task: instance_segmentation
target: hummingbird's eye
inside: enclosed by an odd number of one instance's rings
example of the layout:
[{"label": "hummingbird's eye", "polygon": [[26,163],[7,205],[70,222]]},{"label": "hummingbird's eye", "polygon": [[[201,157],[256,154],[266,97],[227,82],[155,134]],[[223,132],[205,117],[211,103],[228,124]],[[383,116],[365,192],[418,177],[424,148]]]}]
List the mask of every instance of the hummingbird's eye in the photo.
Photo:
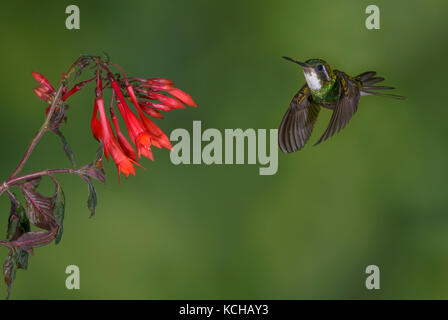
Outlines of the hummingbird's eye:
[{"label": "hummingbird's eye", "polygon": [[318,65],[317,68],[318,71],[322,71],[323,69],[323,65]]}]

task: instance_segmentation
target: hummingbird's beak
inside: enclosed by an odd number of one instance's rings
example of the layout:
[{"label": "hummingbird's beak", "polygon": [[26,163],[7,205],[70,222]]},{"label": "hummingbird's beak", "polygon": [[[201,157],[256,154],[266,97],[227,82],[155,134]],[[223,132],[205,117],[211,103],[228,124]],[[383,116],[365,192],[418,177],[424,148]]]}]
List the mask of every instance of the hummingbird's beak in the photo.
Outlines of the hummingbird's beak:
[{"label": "hummingbird's beak", "polygon": [[309,67],[309,65],[307,63],[301,62],[285,56],[281,57],[283,58],[290,61],[300,65],[303,67]]}]

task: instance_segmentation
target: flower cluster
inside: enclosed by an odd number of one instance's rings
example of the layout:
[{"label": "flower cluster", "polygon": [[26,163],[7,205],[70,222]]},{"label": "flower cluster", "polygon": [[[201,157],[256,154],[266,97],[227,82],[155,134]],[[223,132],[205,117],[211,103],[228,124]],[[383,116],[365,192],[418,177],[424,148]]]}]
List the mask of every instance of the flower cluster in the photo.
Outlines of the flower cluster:
[{"label": "flower cluster", "polygon": [[[83,88],[87,83],[92,82],[96,83],[93,113],[91,120],[91,129],[95,138],[104,145],[104,154],[108,160],[110,155],[117,166],[119,175],[121,171],[127,178],[131,174],[135,175],[135,165],[141,166],[138,162],[142,155],[154,161],[151,147],[173,149],[167,135],[149,118],[164,118],[160,111],[168,111],[185,108],[188,106],[197,107],[190,95],[175,87],[172,81],[161,78],[128,78],[120,66],[109,62],[102,61],[99,57],[90,56],[85,58],[83,68],[94,63],[94,76],[75,85],[69,91],[64,82],[64,75],[61,81],[64,85],[61,100],[66,101],[69,97]],[[33,72],[33,76],[41,85],[33,90],[38,97],[51,104],[55,97],[56,92],[47,79],[39,73]],[[108,88],[112,88],[112,95],[109,109],[110,119],[107,114],[102,92]],[[117,108],[125,125],[129,140],[120,127],[115,108]],[[119,68],[121,76],[111,72],[112,67]]]},{"label": "flower cluster", "polygon": [[[105,174],[102,164],[103,157],[111,157],[117,166],[119,177],[122,172],[127,177],[131,174],[135,174],[135,165],[141,166],[139,162],[142,155],[153,160],[152,147],[171,149],[171,144],[166,134],[155,124],[151,118],[163,119],[162,112],[197,105],[188,94],[175,87],[173,82],[162,78],[127,78],[121,67],[99,57],[90,55],[82,55],[63,73],[59,85],[53,87],[41,73],[31,72],[39,85],[33,92],[48,104],[45,120],[34,136],[16,168],[6,180],[0,183],[0,196],[5,193],[9,198],[11,204],[7,227],[6,238],[0,241],[0,246],[8,248],[9,252],[3,265],[3,275],[9,297],[17,270],[28,268],[28,259],[35,249],[52,243],[58,244],[62,238],[64,227],[65,205],[65,194],[56,176],[62,174],[77,176],[87,183],[88,189],[87,207],[92,218],[95,214],[98,200],[93,181],[97,180],[105,183]],[[93,135],[100,143],[93,161],[83,166],[77,166],[74,155],[68,142],[61,131],[68,107],[67,101],[72,95],[81,90],[89,83],[95,84],[93,110],[93,114],[90,122]],[[21,173],[37,144],[46,133],[54,133],[59,137],[64,151],[72,164],[70,168],[47,169],[26,173]],[[45,178],[54,184],[54,191],[49,195],[41,192],[40,183]],[[103,93],[109,89],[111,93],[110,105],[106,109]],[[82,76],[87,78],[77,84],[71,82]],[[115,67],[120,72],[112,73]],[[120,122],[125,129],[120,128]],[[22,192],[17,196],[16,191]]]}]

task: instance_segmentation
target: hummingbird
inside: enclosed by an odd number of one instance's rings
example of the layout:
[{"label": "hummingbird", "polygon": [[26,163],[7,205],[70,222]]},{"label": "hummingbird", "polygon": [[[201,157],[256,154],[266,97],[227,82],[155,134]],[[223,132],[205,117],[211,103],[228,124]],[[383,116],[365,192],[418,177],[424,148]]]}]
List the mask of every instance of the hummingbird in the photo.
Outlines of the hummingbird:
[{"label": "hummingbird", "polygon": [[281,149],[284,153],[291,153],[302,149],[310,137],[321,107],[333,110],[330,122],[325,131],[315,145],[319,144],[344,128],[357,110],[359,101],[361,96],[371,95],[384,96],[402,100],[406,97],[375,91],[393,89],[394,87],[374,85],[384,80],[384,77],[376,77],[376,71],[367,71],[355,77],[352,77],[341,71],[331,69],[328,63],[321,59],[309,59],[304,63],[288,57],[283,58],[300,65],[303,70],[306,82],[293,98],[279,126],[278,142]]}]

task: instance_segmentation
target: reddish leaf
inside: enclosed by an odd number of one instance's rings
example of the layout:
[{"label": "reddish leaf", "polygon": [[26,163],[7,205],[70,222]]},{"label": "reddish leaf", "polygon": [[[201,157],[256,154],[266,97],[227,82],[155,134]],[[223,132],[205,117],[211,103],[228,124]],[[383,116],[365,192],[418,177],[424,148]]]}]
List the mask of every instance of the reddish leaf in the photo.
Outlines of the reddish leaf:
[{"label": "reddish leaf", "polygon": [[54,215],[53,211],[54,207],[54,198],[47,197],[42,195],[34,190],[34,188],[30,188],[27,184],[24,184],[22,188],[27,204],[26,209],[26,214],[28,218],[31,223],[38,227],[49,231],[53,229],[57,224]]},{"label": "reddish leaf", "polygon": [[7,287],[7,299],[9,298],[11,290],[11,287],[15,278],[16,274],[17,266],[16,260],[13,253],[11,252],[10,252],[3,266],[3,274],[5,283]]},{"label": "reddish leaf", "polygon": [[14,247],[19,248],[24,250],[28,250],[33,248],[42,246],[51,243],[55,239],[57,228],[49,232],[43,231],[28,232],[23,235],[16,240],[10,242]]}]

